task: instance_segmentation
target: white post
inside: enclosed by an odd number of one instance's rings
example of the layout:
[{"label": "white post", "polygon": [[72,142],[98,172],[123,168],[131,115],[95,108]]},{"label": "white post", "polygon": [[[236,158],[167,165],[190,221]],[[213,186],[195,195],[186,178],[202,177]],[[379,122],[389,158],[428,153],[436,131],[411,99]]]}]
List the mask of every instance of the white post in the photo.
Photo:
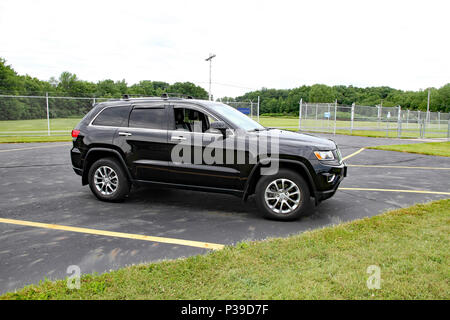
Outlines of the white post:
[{"label": "white post", "polygon": [[251,111],[250,109],[251,114],[250,112],[250,117],[253,118],[253,104],[251,99],[250,101],[251,105],[250,107]]},{"label": "white post", "polygon": [[331,115],[330,103],[328,103],[328,112],[327,127],[327,132],[329,129],[329,122]]},{"label": "white post", "polygon": [[398,113],[397,130],[397,137],[400,138],[401,136],[401,107],[399,104],[398,109]]},{"label": "white post", "polygon": [[409,114],[410,110],[408,108],[407,112],[406,127],[408,129],[409,118]]},{"label": "white post", "polygon": [[381,110],[380,105],[377,105],[377,112],[378,122],[377,120],[378,124],[378,128],[380,128],[381,112]]},{"label": "white post", "polygon": [[49,113],[49,107],[48,96],[48,92],[46,92],[46,104],[47,120],[48,132],[48,136],[50,136],[50,128]]},{"label": "white post", "polygon": [[418,120],[417,121],[419,129],[420,128],[420,124],[421,116],[420,118],[421,112],[422,111],[418,110]]},{"label": "white post", "polygon": [[258,96],[257,107],[257,120],[258,124],[260,120],[259,116],[260,114],[260,96]]},{"label": "white post", "polygon": [[440,111],[438,111],[438,130],[440,130]]},{"label": "white post", "polygon": [[354,124],[354,113],[355,103],[353,103],[351,109],[351,129],[350,131],[352,132],[350,132],[352,135]]},{"label": "white post", "polygon": [[301,126],[302,110],[302,99],[301,97],[299,104],[299,131],[301,130]]},{"label": "white post", "polygon": [[430,111],[430,91],[431,91],[429,87],[428,89],[428,93],[427,104],[427,108],[426,121],[429,122],[430,120],[429,109]]},{"label": "white post", "polygon": [[335,136],[336,132],[336,127],[337,111],[337,98],[335,101],[335,105],[334,120],[334,129],[333,133]]}]

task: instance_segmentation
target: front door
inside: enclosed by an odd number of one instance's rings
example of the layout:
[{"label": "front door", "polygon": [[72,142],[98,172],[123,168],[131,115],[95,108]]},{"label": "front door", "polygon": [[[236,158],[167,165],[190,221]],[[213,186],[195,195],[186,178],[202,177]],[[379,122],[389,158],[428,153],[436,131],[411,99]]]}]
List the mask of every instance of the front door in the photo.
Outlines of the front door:
[{"label": "front door", "polygon": [[243,181],[241,180],[239,167],[233,163],[226,164],[226,150],[228,145],[234,153],[234,141],[235,137],[232,132],[224,138],[220,132],[211,130],[209,126],[212,121],[218,120],[200,107],[194,106],[188,106],[179,104],[170,108],[168,113],[169,119],[168,143],[171,154],[170,171],[169,176],[170,182],[178,184],[195,186],[237,190],[242,189]]}]

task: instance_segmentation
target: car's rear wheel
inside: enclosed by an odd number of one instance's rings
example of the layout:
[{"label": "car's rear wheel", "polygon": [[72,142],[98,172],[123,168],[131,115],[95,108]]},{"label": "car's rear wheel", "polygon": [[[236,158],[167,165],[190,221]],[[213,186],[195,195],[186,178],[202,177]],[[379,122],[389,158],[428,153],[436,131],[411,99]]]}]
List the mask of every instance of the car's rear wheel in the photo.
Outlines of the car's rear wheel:
[{"label": "car's rear wheel", "polygon": [[130,190],[130,185],[122,166],[113,158],[98,159],[90,168],[88,176],[90,189],[98,199],[105,201],[118,201],[123,200]]},{"label": "car's rear wheel", "polygon": [[299,218],[305,210],[308,205],[310,194],[309,188],[302,176],[291,170],[284,169],[280,169],[277,174],[268,176],[262,176],[258,182],[256,188],[256,200],[258,207],[265,217],[280,220],[293,220]]}]

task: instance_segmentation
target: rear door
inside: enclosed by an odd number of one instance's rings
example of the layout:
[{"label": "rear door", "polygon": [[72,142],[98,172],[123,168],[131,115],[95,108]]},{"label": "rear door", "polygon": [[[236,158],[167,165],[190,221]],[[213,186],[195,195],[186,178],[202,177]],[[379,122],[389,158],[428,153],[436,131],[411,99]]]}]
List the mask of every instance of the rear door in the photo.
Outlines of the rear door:
[{"label": "rear door", "polygon": [[131,169],[132,175],[136,180],[161,182],[166,182],[168,177],[168,166],[170,158],[170,154],[167,143],[167,107],[163,104],[133,105],[132,109],[129,115],[128,126],[119,128],[116,134],[115,143],[121,148],[125,155],[127,166]]}]

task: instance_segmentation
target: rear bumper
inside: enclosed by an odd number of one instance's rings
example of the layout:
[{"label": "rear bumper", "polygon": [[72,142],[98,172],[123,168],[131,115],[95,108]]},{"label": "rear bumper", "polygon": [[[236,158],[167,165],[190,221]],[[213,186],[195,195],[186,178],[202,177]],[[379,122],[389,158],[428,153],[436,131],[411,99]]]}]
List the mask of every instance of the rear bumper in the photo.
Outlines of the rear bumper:
[{"label": "rear bumper", "polygon": [[74,148],[71,149],[70,154],[71,158],[72,166],[73,169],[76,174],[82,176],[83,174],[82,163],[81,158],[81,154],[80,150],[74,147]]}]

